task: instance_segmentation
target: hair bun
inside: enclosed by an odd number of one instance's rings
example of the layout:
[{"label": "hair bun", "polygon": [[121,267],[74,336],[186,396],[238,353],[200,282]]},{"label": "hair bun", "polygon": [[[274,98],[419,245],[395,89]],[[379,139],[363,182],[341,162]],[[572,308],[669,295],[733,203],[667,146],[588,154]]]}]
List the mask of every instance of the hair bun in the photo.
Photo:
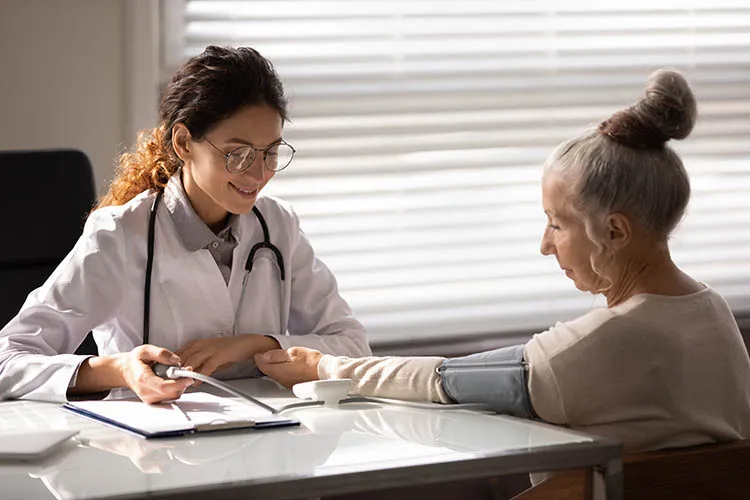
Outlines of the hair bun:
[{"label": "hair bun", "polygon": [[653,73],[649,78],[644,97],[628,108],[614,114],[599,125],[599,131],[617,142],[630,147],[641,149],[661,148],[670,139],[684,139],[689,135],[695,124],[697,112],[695,99],[688,83],[682,74],[673,69],[660,69]]}]

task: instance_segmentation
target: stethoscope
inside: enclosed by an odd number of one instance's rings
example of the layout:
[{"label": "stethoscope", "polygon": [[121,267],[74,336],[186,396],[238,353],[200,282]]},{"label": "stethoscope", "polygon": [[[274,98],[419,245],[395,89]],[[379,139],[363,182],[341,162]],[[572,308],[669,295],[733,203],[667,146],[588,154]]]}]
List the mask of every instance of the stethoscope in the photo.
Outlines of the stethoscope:
[{"label": "stethoscope", "polygon": [[[233,332],[236,336],[239,313],[241,310],[249,275],[252,270],[255,256],[258,251],[262,249],[270,250],[274,254],[280,277],[280,330],[279,334],[283,336],[286,329],[283,320],[285,307],[283,299],[284,295],[285,267],[282,252],[271,242],[267,223],[257,206],[253,206],[252,210],[261,227],[263,234],[263,240],[252,247],[246,260],[241,293],[238,305],[235,314]],[[150,296],[154,251],[155,228],[157,209],[163,195],[163,190],[158,192],[151,207],[148,231],[147,259],[144,294],[143,337],[143,343],[148,345],[149,339],[150,313]]]}]

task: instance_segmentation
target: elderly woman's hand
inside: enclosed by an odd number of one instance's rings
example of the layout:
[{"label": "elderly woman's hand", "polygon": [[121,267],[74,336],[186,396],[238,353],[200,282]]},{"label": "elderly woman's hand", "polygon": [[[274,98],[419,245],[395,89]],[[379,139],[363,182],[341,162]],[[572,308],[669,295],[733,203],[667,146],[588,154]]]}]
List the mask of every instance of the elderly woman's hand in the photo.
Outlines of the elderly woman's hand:
[{"label": "elderly woman's hand", "polygon": [[257,354],[254,358],[259,369],[265,374],[286,387],[291,387],[295,384],[319,379],[318,374],[318,364],[323,355],[320,351],[302,347],[292,347],[286,350],[271,350],[261,354]]}]

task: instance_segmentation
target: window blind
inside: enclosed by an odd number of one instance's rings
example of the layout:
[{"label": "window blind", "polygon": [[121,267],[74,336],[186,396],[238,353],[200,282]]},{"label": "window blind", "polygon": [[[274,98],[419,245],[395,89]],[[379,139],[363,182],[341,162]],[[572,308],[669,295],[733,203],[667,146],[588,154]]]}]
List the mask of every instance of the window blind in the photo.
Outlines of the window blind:
[{"label": "window blind", "polygon": [[254,47],[274,63],[291,98],[291,118],[284,136],[298,151],[293,165],[268,184],[267,192],[292,202],[317,252],[337,276],[341,291],[369,330],[372,344],[543,329],[556,321],[572,318],[604,301],[577,291],[551,258],[538,253],[545,220],[541,205],[540,168],[553,146],[593,125],[640,97],[649,73],[662,66],[677,67],[689,78],[699,103],[699,122],[688,140],[674,143],[691,176],[693,195],[686,219],[672,238],[673,257],[686,271],[723,293],[736,312],[750,312],[750,6],[743,1],[631,1],[626,3],[527,1],[480,2],[362,1],[189,1],[163,3],[166,19],[164,75],[170,75],[181,62],[212,44]]}]

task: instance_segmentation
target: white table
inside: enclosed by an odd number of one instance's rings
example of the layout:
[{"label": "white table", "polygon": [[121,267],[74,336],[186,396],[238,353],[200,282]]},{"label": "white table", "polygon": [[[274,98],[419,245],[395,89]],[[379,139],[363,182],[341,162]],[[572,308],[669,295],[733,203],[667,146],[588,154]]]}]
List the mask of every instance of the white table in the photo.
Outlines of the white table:
[{"label": "white table", "polygon": [[[0,461],[0,499],[148,499],[265,498],[300,498],[370,491],[379,489],[591,466],[605,483],[608,500],[621,499],[621,448],[611,442],[543,424],[508,417],[464,410],[419,409],[369,403],[347,404],[337,408],[309,408],[289,411],[303,423],[300,427],[255,431],[236,431],[148,441],[60,410],[55,404],[22,401],[0,402],[0,427],[3,431],[38,429],[78,429],[80,434],[51,455],[35,462]],[[291,394],[267,379],[234,381],[234,386],[278,407],[292,401]]]}]

